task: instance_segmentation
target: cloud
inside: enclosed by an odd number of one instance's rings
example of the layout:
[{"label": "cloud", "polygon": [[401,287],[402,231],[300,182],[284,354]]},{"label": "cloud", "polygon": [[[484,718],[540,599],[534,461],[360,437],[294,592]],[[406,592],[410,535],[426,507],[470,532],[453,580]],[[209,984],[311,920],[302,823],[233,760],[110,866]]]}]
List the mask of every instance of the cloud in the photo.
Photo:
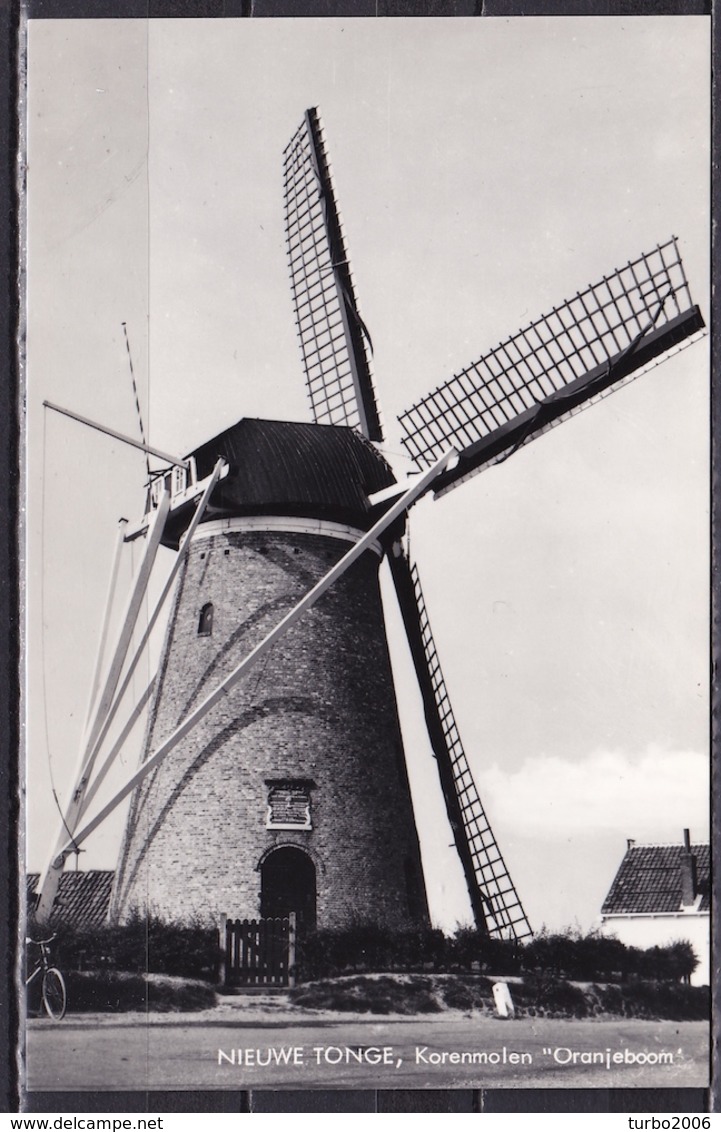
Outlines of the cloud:
[{"label": "cloud", "polygon": [[695,837],[708,836],[709,797],[709,764],[704,754],[691,751],[672,751],[650,748],[642,755],[632,757],[620,751],[599,751],[585,759],[575,762],[545,755],[527,759],[518,770],[508,771],[496,764],[476,774],[479,791],[496,825],[517,829],[522,821],[525,835],[563,839],[580,834],[617,833],[621,836],[650,841],[680,841],[682,828],[689,827]]}]

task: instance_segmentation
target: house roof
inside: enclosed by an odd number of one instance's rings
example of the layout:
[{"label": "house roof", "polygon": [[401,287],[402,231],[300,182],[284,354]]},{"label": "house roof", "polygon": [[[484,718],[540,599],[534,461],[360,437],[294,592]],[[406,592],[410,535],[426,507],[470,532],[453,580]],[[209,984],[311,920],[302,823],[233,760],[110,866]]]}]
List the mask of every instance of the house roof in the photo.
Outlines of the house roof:
[{"label": "house roof", "polygon": [[[114,873],[112,870],[85,871],[64,872],[61,878],[58,893],[50,918],[51,923],[64,922],[80,927],[98,927],[104,923],[107,916]],[[33,906],[39,874],[33,873],[27,875],[27,888],[28,906]]]},{"label": "house roof", "polygon": [[[681,863],[686,851],[683,845],[652,845],[630,844],[601,909],[601,915],[678,913],[681,909]],[[701,896],[698,911],[708,911],[710,906],[710,848],[708,844],[691,845],[691,851],[696,859],[697,891]]]}]

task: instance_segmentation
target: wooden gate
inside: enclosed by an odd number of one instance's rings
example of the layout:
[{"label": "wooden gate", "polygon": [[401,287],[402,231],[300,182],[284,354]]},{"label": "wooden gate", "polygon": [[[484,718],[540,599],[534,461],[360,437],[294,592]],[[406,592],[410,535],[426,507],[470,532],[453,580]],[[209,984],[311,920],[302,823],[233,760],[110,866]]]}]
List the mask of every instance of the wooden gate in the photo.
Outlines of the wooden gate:
[{"label": "wooden gate", "polygon": [[256,920],[229,920],[225,914],[221,915],[220,942],[224,952],[220,980],[228,986],[295,986],[295,960],[296,914],[292,911],[287,918],[263,918]]}]

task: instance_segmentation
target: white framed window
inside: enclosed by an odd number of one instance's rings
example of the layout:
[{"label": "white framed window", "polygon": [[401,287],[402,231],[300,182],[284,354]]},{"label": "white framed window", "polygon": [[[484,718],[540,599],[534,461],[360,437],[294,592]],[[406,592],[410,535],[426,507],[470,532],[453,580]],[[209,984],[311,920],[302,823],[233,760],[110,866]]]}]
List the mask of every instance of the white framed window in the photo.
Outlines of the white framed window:
[{"label": "white framed window", "polygon": [[187,484],[187,469],[179,465],[174,465],[172,471],[172,480],[171,495],[174,496],[186,490]]},{"label": "white framed window", "polygon": [[157,509],[163,492],[168,491],[172,500],[186,490],[188,483],[188,476],[187,469],[180,465],[173,465],[173,467],[153,479],[150,486],[151,502],[153,508]]}]

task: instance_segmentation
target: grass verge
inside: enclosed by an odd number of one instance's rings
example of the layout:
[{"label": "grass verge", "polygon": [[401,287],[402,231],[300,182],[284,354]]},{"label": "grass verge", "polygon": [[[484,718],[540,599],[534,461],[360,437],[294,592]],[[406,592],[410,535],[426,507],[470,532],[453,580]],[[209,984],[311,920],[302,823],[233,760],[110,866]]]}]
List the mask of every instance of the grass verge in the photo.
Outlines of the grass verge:
[{"label": "grass verge", "polygon": [[[117,1013],[135,1011],[174,1012],[192,1012],[211,1008],[217,1003],[214,987],[202,981],[164,975],[147,975],[115,971],[79,972],[71,971],[64,974],[67,991],[68,1013]],[[32,1012],[40,1010],[39,995],[28,1002],[28,1009]]]},{"label": "grass verge", "polygon": [[[288,993],[291,1004],[311,1009],[361,1013],[411,1015],[437,1013],[448,1009],[494,1016],[493,980],[482,976],[440,975],[362,975],[322,980],[297,987]],[[630,1018],[686,1020],[706,1020],[710,1013],[709,988],[656,982],[631,982],[622,985],[579,984],[560,979],[531,976],[509,983],[517,1017],[559,1018]]]}]

